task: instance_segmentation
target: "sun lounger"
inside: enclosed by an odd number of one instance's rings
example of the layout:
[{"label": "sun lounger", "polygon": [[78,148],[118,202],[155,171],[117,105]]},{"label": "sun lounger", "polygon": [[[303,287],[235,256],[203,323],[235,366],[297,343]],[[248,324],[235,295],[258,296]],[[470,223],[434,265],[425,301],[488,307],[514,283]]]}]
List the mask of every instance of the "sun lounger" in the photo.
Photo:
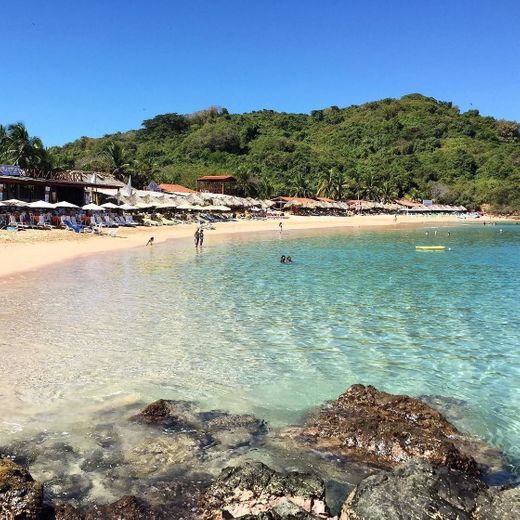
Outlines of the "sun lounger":
[{"label": "sun lounger", "polygon": [[45,217],[44,215],[40,215],[38,216],[38,220],[36,226],[36,227],[42,229],[54,229],[54,226],[53,226],[47,222],[46,223]]},{"label": "sun lounger", "polygon": [[69,220],[66,218],[65,217],[62,221],[62,222],[66,228],[72,231],[77,233],[81,233],[84,229],[84,227],[83,226],[75,225]]}]

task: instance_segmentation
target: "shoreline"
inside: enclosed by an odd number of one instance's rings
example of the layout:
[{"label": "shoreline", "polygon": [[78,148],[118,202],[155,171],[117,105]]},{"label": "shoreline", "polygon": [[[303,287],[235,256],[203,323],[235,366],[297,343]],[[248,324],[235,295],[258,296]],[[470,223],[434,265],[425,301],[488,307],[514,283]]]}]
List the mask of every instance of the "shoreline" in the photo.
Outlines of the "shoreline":
[{"label": "shoreline", "polygon": [[[184,242],[192,237],[198,224],[187,224],[175,226],[128,228],[118,228],[114,237],[107,232],[102,236],[77,234],[64,230],[39,230],[18,232],[14,238],[11,231],[0,233],[0,244],[2,248],[0,255],[0,279],[4,279],[17,275],[38,270],[45,267],[94,255],[121,251],[144,246],[150,236],[154,236],[155,246],[177,239]],[[430,216],[426,217],[408,216],[400,216],[396,223],[392,215],[371,215],[348,217],[313,217],[291,216],[283,221],[283,232],[346,229],[352,230],[373,228],[388,229],[426,225],[458,225],[470,223],[480,224],[485,221],[465,221],[452,216]],[[279,235],[278,219],[263,221],[242,221],[216,224],[215,229],[206,231],[206,243],[214,238],[225,239],[231,236],[271,232]],[[508,222],[502,219],[489,218],[484,222]]]}]

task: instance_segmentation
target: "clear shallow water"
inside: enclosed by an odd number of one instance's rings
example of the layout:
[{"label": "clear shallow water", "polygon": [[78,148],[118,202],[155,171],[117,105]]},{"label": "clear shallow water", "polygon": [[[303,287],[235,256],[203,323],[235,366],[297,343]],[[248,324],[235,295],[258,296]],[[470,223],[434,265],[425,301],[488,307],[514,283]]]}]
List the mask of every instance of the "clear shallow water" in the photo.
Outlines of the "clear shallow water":
[{"label": "clear shallow water", "polygon": [[[87,259],[1,283],[0,308],[0,411],[0,433],[3,439],[26,437],[43,429],[79,436],[105,411],[162,398],[198,400],[202,407],[253,413],[277,426],[297,421],[307,409],[335,397],[353,383],[372,384],[381,389],[413,395],[435,394],[467,401],[456,419],[457,426],[505,450],[513,463],[520,458],[520,226],[471,226],[438,229],[425,236],[425,228],[378,232],[333,232],[250,239],[238,237],[213,245],[210,231],[202,254],[178,242]],[[415,244],[441,243],[453,249],[445,252],[415,252]],[[292,266],[278,264],[280,254],[291,254],[296,261]]]}]

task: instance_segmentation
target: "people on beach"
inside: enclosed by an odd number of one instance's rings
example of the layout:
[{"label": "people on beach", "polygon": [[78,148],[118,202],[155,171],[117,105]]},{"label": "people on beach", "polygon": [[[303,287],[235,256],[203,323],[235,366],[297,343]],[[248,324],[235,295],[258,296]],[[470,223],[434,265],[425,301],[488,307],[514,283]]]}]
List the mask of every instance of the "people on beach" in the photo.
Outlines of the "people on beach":
[{"label": "people on beach", "polygon": [[146,246],[153,246],[154,242],[154,238],[152,235],[152,238],[151,236],[146,244]]}]

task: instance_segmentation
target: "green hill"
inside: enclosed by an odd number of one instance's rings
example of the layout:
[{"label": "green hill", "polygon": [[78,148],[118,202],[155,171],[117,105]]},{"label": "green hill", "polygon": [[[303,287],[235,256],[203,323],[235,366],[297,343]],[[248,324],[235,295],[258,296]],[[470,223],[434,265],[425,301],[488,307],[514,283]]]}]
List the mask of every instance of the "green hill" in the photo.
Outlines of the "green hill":
[{"label": "green hill", "polygon": [[132,173],[135,183],[144,184],[151,180],[182,183],[193,187],[197,177],[203,174],[228,172],[238,176],[240,189],[246,194],[266,197],[278,194],[311,195],[318,193],[336,198],[362,197],[385,201],[395,197],[432,198],[440,202],[462,204],[473,208],[485,202],[500,210],[520,209],[520,136],[518,123],[481,116],[476,109],[462,113],[455,105],[412,93],[399,99],[387,99],[342,109],[334,106],[306,114],[279,113],[269,110],[230,115],[227,110],[214,107],[191,115],[164,114],[145,121],[139,130],[109,135],[97,139],[84,137],[62,147],[49,149],[57,166],[86,169],[110,169],[120,176]]}]

